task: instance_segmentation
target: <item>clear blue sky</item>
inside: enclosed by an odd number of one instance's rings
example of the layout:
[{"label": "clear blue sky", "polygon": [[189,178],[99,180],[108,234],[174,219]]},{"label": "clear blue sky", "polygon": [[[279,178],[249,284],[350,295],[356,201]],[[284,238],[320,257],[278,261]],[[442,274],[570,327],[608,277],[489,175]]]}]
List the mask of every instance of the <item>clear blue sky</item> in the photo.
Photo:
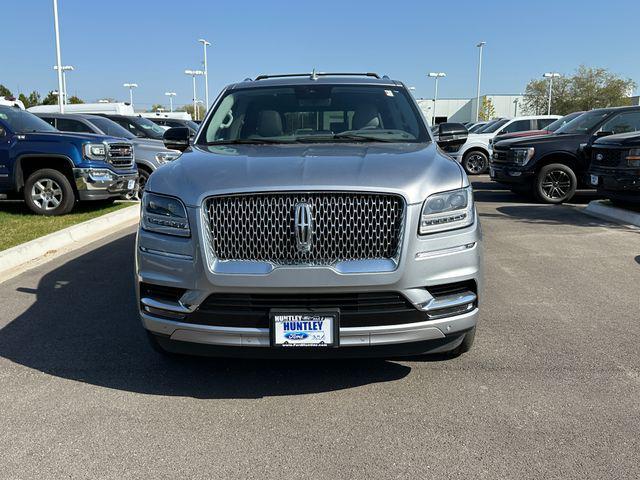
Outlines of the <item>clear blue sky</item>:
[{"label": "clear blue sky", "polygon": [[[605,3],[590,0],[476,1],[280,0],[213,1],[209,0],[59,0],[63,63],[77,67],[68,77],[69,92],[91,102],[103,97],[129,99],[122,82],[137,82],[140,86],[135,95],[136,105],[147,107],[156,102],[166,103],[165,90],[177,91],[176,104],[188,103],[191,98],[191,79],[183,74],[185,68],[201,68],[202,50],[196,40],[203,36],[215,44],[209,49],[210,93],[212,98],[224,85],[261,73],[310,71],[313,67],[326,71],[378,71],[416,87],[418,97],[432,97],[433,82],[424,77],[428,71],[444,71],[449,76],[440,82],[440,97],[472,97],[475,93],[478,40],[486,42],[482,93],[521,93],[528,80],[548,71],[571,73],[579,64],[604,67],[640,83],[640,57],[637,34],[640,17],[640,0],[610,0]],[[52,0],[2,0],[0,81],[15,92],[39,91],[43,93],[56,88]]]}]

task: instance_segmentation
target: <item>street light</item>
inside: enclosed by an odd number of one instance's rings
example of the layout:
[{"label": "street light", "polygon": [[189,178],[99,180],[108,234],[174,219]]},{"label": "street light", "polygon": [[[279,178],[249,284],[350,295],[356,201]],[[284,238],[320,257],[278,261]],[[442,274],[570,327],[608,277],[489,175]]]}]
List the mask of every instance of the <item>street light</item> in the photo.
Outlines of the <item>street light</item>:
[{"label": "street light", "polygon": [[479,104],[480,97],[481,78],[482,64],[482,59],[483,49],[487,42],[482,41],[475,46],[479,49],[479,59],[478,68],[477,87],[476,110],[476,116],[475,120],[477,123],[479,119],[480,103]]},{"label": "street light", "polygon": [[200,70],[190,70],[188,69],[183,72],[187,75],[192,76],[193,84],[193,102],[194,120],[198,119],[197,113],[197,109],[196,86],[196,76],[204,75],[204,72]]},{"label": "street light", "polygon": [[[62,82],[63,102],[65,105],[68,104],[68,94],[66,78],[66,72],[69,71],[73,71],[74,67],[70,65],[66,65],[61,67],[63,80]],[[53,69],[57,71],[59,66],[55,65],[54,65]]]},{"label": "street light", "polygon": [[548,110],[547,114],[550,115],[551,110],[552,92],[552,88],[553,80],[554,78],[558,78],[561,76],[559,73],[553,72],[543,73],[543,77],[549,79],[549,85],[548,106]]},{"label": "street light", "polygon": [[432,118],[432,126],[435,125],[436,117],[436,107],[438,92],[438,80],[441,78],[446,77],[446,73],[442,72],[432,72],[428,74],[428,77],[435,78],[435,89],[433,105]]},{"label": "street light", "polygon": [[133,90],[134,88],[138,88],[138,84],[134,83],[124,83],[122,87],[129,88],[130,98],[130,104],[132,107],[133,109]]},{"label": "street light", "polygon": [[199,39],[197,42],[202,43],[204,52],[204,69],[205,91],[205,101],[206,107],[208,110],[209,104],[208,80],[207,50],[207,47],[211,45],[211,43],[204,39]]},{"label": "street light", "polygon": [[514,109],[514,117],[517,117],[518,108],[519,98],[515,98],[513,102],[515,106]]},{"label": "street light", "polygon": [[[57,0],[53,0],[54,20],[54,26],[56,46],[56,57],[57,61],[56,64],[57,68],[58,84],[58,92],[64,92],[63,87],[63,76],[61,54],[60,41],[59,28],[58,9],[58,5]],[[60,113],[64,113],[64,103],[62,95],[58,95],[58,101]]]},{"label": "street light", "polygon": [[169,97],[170,105],[170,112],[173,112],[173,97],[177,96],[176,95],[176,92],[165,92],[165,95]]}]

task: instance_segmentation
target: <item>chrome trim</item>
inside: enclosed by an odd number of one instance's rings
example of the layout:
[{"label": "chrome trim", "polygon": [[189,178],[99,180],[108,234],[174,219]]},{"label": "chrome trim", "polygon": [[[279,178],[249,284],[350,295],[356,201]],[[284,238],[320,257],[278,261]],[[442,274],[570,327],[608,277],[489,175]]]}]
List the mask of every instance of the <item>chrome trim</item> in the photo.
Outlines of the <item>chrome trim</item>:
[{"label": "chrome trim", "polygon": [[193,306],[186,306],[180,302],[174,303],[176,302],[162,301],[146,297],[140,298],[140,303],[144,306],[160,310],[164,310],[175,313],[186,314],[192,313],[196,308]]},{"label": "chrome trim", "polygon": [[193,256],[189,255],[175,253],[152,249],[140,245],[139,249],[144,253],[166,257],[176,259],[193,261]]},{"label": "chrome trim", "polygon": [[384,273],[396,271],[398,265],[398,261],[390,259],[354,260],[338,262],[332,265],[278,265],[270,262],[233,260],[220,260],[213,258],[210,268],[213,273],[219,274],[242,275],[265,275],[270,273],[277,269],[282,268],[292,269],[327,268],[342,274]]},{"label": "chrome trim", "polygon": [[[124,193],[128,192],[127,185],[129,180],[135,180],[134,188],[131,191],[135,190],[137,183],[138,173],[117,173],[105,166],[104,168],[73,168],[73,172],[77,190],[82,191],[102,191],[112,193]],[[108,170],[109,175],[103,175]]]},{"label": "chrome trim", "polygon": [[426,302],[418,306],[422,311],[437,313],[436,311],[464,306],[469,304],[474,305],[477,300],[477,295],[469,290],[461,293],[438,297],[439,298],[433,298]]}]

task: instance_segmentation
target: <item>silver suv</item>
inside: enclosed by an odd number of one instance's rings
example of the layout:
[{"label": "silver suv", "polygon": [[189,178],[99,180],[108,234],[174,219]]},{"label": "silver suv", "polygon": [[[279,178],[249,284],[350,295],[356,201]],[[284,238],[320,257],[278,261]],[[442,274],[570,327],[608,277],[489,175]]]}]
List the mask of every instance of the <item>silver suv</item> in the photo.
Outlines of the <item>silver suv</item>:
[{"label": "silver suv", "polygon": [[[165,133],[166,147],[185,151],[179,159],[158,169],[150,178],[143,199],[136,249],[137,292],[140,315],[153,347],[162,352],[265,357],[391,356],[449,352],[455,355],[469,350],[474,339],[481,283],[481,232],[469,181],[461,166],[437,147],[413,97],[402,83],[374,74],[313,74],[262,76],[225,87],[206,116],[192,146],[187,128],[172,128]],[[441,124],[438,143],[445,151],[465,142],[467,130],[460,124]]]}]

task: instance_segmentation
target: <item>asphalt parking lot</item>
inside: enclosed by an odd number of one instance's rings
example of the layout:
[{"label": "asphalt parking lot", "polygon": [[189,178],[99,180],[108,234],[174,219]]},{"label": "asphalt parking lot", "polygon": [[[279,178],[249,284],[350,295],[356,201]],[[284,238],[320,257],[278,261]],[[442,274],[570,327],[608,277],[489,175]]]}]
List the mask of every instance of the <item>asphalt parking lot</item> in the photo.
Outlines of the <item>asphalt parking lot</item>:
[{"label": "asphalt parking lot", "polygon": [[[322,362],[279,362],[197,359],[165,360],[148,348],[137,318],[133,293],[132,230],[46,264],[0,285],[0,478],[511,478],[639,478],[640,441],[640,232],[583,215],[581,205],[555,206],[531,204],[482,177],[474,183],[485,236],[486,289],[481,322],[473,351],[459,358]],[[579,204],[590,200],[589,195],[578,195]]]}]

